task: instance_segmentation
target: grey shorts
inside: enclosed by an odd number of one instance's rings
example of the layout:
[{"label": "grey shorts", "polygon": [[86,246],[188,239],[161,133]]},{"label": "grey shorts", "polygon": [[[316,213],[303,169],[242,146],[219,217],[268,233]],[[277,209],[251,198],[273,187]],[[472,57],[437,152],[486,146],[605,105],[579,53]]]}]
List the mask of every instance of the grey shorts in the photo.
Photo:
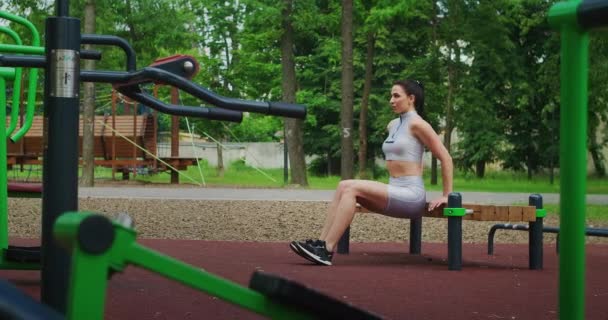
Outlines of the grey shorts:
[{"label": "grey shorts", "polygon": [[388,199],[386,207],[382,214],[393,217],[414,219],[421,216],[426,205],[426,192],[424,186],[424,182],[422,176],[403,176],[395,178],[391,177],[389,180],[388,191]]}]

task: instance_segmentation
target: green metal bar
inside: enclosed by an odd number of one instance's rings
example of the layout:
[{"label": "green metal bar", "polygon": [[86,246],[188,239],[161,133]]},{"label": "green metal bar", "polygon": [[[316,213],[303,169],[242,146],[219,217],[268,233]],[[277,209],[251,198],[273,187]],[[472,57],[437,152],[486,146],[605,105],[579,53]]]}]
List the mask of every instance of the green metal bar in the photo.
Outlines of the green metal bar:
[{"label": "green metal bar", "polygon": [[[16,127],[20,104],[21,83],[22,79],[22,68],[16,68],[16,72],[13,87],[13,100],[11,114],[11,120],[9,126],[6,130],[6,135],[8,136],[14,131]],[[22,45],[21,39],[17,33],[11,29],[0,25],[0,32],[7,34],[11,37],[18,46]]]},{"label": "green metal bar", "polygon": [[578,26],[576,13],[580,1],[576,0],[556,4],[549,10],[549,21],[552,26],[559,29],[561,36],[561,77],[560,166],[561,177],[560,188],[560,235],[562,242],[559,259],[559,319],[578,320],[585,319],[585,222],[587,147],[586,149],[587,127],[587,90],[589,37],[587,32]]},{"label": "green metal bar", "polygon": [[216,276],[201,269],[187,264],[140,245],[136,241],[136,232],[114,222],[114,228],[116,232],[112,247],[104,253],[97,255],[93,255],[85,252],[80,249],[76,239],[80,223],[93,213],[68,212],[60,216],[57,220],[54,227],[54,236],[59,244],[71,251],[72,255],[72,275],[70,283],[68,306],[68,319],[103,319],[107,282],[106,277],[110,269],[121,270],[128,264],[133,264],[214,296],[262,315],[275,319],[310,319],[311,317],[296,310],[274,302],[265,296],[255,291],[223,278]]},{"label": "green metal bar", "polygon": [[[0,77],[4,78],[5,82],[7,80],[13,80],[15,79],[15,75],[16,73],[15,68],[9,67],[0,67]],[[4,104],[6,108],[6,101]],[[6,88],[6,82],[5,84],[5,90]]]},{"label": "green metal bar", "polygon": [[[38,73],[38,69],[34,68],[29,71],[26,116],[23,125],[10,139],[14,142],[20,140],[31,127],[34,113]],[[40,36],[34,25],[29,21],[23,18],[4,11],[0,11],[0,17],[20,24],[29,29],[32,35],[32,47],[40,47]]]},{"label": "green metal bar", "polygon": [[34,46],[20,45],[4,44],[0,44],[0,52],[14,53],[27,54],[44,55],[45,52],[44,47]]}]

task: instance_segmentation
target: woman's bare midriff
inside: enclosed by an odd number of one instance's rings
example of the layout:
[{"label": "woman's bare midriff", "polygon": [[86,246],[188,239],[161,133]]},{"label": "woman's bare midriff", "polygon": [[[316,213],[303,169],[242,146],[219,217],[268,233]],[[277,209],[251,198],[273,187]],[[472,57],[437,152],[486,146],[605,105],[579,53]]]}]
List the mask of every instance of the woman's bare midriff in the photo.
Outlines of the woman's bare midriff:
[{"label": "woman's bare midriff", "polygon": [[420,163],[414,162],[404,161],[390,160],[386,160],[386,166],[390,176],[392,177],[411,176],[418,176],[422,175],[422,167]]}]

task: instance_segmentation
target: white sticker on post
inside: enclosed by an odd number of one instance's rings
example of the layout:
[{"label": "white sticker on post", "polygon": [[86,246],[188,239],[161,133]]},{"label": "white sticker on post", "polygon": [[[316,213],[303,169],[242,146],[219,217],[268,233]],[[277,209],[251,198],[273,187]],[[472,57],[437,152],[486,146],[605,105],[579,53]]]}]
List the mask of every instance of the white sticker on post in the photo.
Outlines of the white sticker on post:
[{"label": "white sticker on post", "polygon": [[50,59],[50,78],[51,82],[50,95],[51,97],[74,98],[78,97],[79,67],[80,65],[79,52],[75,50],[59,49],[51,50]]}]

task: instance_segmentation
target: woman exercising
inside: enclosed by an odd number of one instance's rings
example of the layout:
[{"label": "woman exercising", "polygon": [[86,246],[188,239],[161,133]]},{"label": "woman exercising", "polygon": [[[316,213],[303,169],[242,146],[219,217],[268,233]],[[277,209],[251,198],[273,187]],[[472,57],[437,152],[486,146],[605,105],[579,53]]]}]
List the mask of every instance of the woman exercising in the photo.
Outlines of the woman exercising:
[{"label": "woman exercising", "polygon": [[452,192],[453,166],[452,159],[436,132],[422,117],[424,104],[424,90],[422,84],[414,80],[395,81],[391,91],[390,103],[392,110],[400,116],[387,124],[388,136],[382,146],[386,161],[386,166],[390,176],[388,184],[369,180],[344,180],[340,182],[332,200],[319,239],[291,242],[290,247],[297,254],[319,265],[331,265],[333,253],[339,239],[353,220],[357,203],[370,211],[394,217],[414,219],[422,216],[426,203],[426,193],[422,176],[423,171],[422,158],[425,145],[441,163],[443,196],[429,202],[428,207],[429,211],[447,202],[447,195]]}]

